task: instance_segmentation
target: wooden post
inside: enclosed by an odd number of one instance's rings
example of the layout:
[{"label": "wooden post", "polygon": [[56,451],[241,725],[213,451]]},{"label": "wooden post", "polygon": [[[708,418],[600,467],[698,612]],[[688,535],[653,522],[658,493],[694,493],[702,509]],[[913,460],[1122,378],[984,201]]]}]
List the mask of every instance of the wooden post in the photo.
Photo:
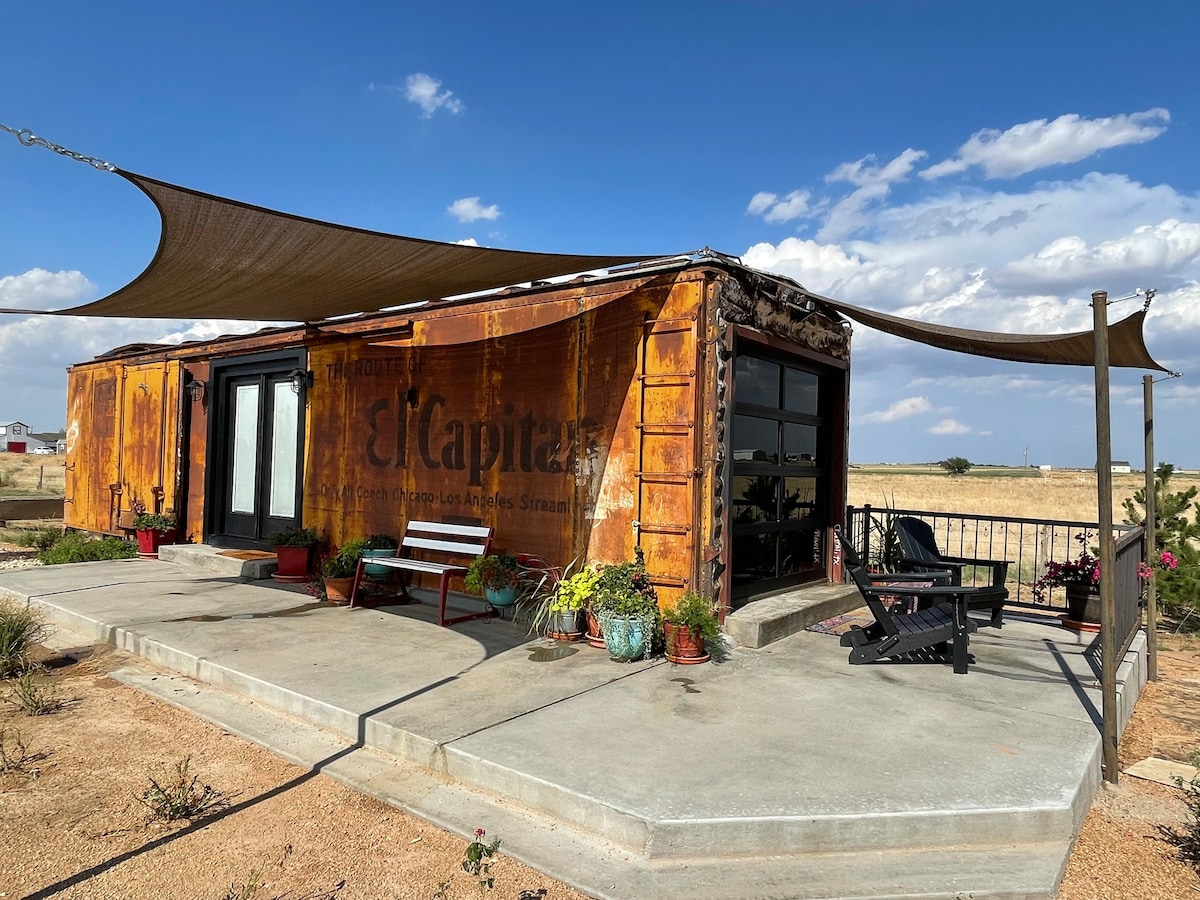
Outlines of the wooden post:
[{"label": "wooden post", "polygon": [[1143,375],[1144,406],[1145,472],[1145,524],[1146,532],[1144,542],[1145,562],[1151,571],[1146,586],[1147,673],[1150,681],[1158,681],[1157,660],[1157,625],[1156,566],[1154,562],[1157,553],[1156,542],[1157,496],[1154,458],[1153,423],[1153,379],[1151,374]]},{"label": "wooden post", "polygon": [[1118,733],[1116,693],[1116,671],[1115,598],[1114,591],[1115,545],[1112,526],[1111,432],[1109,382],[1109,356],[1106,291],[1095,291],[1092,295],[1094,326],[1094,362],[1095,382],[1097,491],[1100,553],[1101,645],[1101,675],[1103,734],[1102,739],[1104,779],[1115,785],[1118,781]]}]

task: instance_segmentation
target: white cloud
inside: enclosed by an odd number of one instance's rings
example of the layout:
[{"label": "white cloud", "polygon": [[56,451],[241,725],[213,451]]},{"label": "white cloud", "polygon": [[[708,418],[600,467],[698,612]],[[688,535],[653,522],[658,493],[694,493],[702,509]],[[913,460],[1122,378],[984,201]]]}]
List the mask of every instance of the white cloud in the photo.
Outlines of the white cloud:
[{"label": "white cloud", "polygon": [[96,286],[78,270],[52,272],[39,268],[34,268],[21,275],[0,277],[0,306],[10,308],[41,309],[58,309],[76,305],[95,292]]},{"label": "white cloud", "polygon": [[447,212],[456,217],[460,222],[468,223],[480,220],[496,220],[501,214],[498,205],[494,204],[486,206],[482,205],[478,196],[457,199],[447,208]]},{"label": "white cloud", "polygon": [[464,104],[449,90],[442,91],[442,81],[424,73],[415,73],[406,77],[403,89],[405,99],[418,105],[422,110],[422,118],[431,118],[440,108],[452,114],[460,114],[465,108]]},{"label": "white cloud", "polygon": [[456,244],[466,246],[478,247],[479,245],[475,238],[466,238],[453,242]]},{"label": "white cloud", "polygon": [[767,223],[782,223],[806,216],[810,212],[809,201],[812,195],[810,191],[794,190],[782,199],[770,192],[760,192],[754,195],[746,210],[748,214],[761,215]]},{"label": "white cloud", "polygon": [[936,435],[963,435],[971,433],[971,428],[954,419],[943,419],[929,429],[929,433]]},{"label": "white cloud", "polygon": [[928,156],[925,152],[909,148],[883,166],[869,165],[875,158],[870,156],[837,167],[824,179],[828,183],[846,182],[856,186],[855,190],[832,206],[825,218],[825,223],[817,235],[820,240],[840,240],[854,233],[870,222],[866,211],[871,205],[882,201],[889,195],[892,184],[907,179],[918,161]]},{"label": "white cloud", "polygon": [[901,399],[889,405],[885,410],[872,412],[856,418],[857,423],[865,424],[896,421],[927,412],[932,408],[926,397],[922,396]]},{"label": "white cloud", "polygon": [[921,172],[921,178],[931,179],[964,171],[972,166],[980,166],[988,178],[1014,177],[1041,168],[1083,160],[1104,149],[1150,141],[1164,132],[1171,116],[1166,109],[1156,108],[1141,112],[1089,120],[1076,114],[1062,115],[1052,121],[1038,119],[1016,125],[1003,132],[995,129],[984,129],[974,134],[960,148],[957,156],[943,161]]}]

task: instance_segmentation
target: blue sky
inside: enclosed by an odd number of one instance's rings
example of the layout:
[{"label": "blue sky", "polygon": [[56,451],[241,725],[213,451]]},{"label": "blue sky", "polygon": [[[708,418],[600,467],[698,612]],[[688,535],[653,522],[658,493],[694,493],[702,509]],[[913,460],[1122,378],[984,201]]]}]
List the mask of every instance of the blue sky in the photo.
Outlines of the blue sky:
[{"label": "blue sky", "polygon": [[[392,233],[518,249],[589,253],[668,254],[710,246],[839,299],[928,321],[1013,332],[1055,332],[1090,328],[1089,294],[1102,288],[1115,298],[1156,287],[1145,337],[1154,357],[1185,376],[1156,385],[1157,457],[1191,469],[1200,463],[1200,64],[1200,5],[1189,2],[791,2],[603,4],[377,3],[38,4],[1,2],[0,121],[151,177],[289,212]],[[1091,369],[999,363],[921,347],[855,327],[850,454],[855,461],[923,461],[957,455],[984,462],[1089,466],[1095,458]],[[0,306],[62,308],[106,295],[136,277],[155,252],[159,223],[152,205],[127,182],[0,134]],[[253,326],[224,323],[4,317],[0,318],[0,418],[51,431],[65,423],[65,366],[129,341],[201,338]],[[1113,456],[1141,462],[1141,371],[1113,370]],[[1131,300],[1110,308],[1114,320],[1137,309]]]}]

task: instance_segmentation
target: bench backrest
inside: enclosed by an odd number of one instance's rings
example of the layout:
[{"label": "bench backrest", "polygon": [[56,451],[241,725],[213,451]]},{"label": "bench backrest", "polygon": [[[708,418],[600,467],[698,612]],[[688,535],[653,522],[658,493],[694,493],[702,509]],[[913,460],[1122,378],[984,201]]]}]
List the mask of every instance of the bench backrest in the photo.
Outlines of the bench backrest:
[{"label": "bench backrest", "polygon": [[437,553],[465,557],[476,557],[488,555],[493,538],[493,527],[480,525],[463,525],[428,521],[414,520],[407,523],[398,554],[409,556],[428,553]]}]

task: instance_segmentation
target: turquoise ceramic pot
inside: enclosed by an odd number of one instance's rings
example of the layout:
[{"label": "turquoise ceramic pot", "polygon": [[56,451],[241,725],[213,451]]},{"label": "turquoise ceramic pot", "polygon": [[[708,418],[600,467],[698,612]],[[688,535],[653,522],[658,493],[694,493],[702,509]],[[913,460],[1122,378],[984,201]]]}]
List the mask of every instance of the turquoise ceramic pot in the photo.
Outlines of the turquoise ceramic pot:
[{"label": "turquoise ceramic pot", "polygon": [[506,607],[511,606],[515,603],[518,591],[517,586],[513,586],[501,589],[485,588],[484,592],[486,601],[495,607]]},{"label": "turquoise ceramic pot", "polygon": [[[367,563],[364,568],[364,571],[367,576],[378,580],[386,579],[390,571],[387,567],[376,564]],[[394,549],[371,549],[362,551],[362,557],[367,558],[394,557],[396,552]]]},{"label": "turquoise ceramic pot", "polygon": [[648,636],[641,620],[605,615],[601,615],[600,620],[605,646],[613,660],[620,661],[629,661],[644,656]]}]

